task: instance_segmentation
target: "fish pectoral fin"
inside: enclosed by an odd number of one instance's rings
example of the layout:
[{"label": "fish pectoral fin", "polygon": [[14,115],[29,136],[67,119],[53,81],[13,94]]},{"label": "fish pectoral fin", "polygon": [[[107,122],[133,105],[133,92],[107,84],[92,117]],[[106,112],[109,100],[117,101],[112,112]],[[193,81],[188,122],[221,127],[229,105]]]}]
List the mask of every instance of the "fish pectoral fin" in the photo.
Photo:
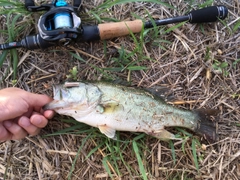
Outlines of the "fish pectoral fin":
[{"label": "fish pectoral fin", "polygon": [[116,130],[107,126],[108,125],[99,125],[98,127],[101,132],[101,133],[105,134],[108,138],[115,139],[115,136]]},{"label": "fish pectoral fin", "polygon": [[111,100],[106,102],[105,102],[100,105],[104,108],[104,113],[111,113],[115,111],[120,110],[122,107],[119,103],[118,101]]},{"label": "fish pectoral fin", "polygon": [[164,129],[162,129],[156,132],[152,133],[149,134],[159,139],[164,141],[171,140],[182,140],[182,138],[176,138],[175,135]]}]

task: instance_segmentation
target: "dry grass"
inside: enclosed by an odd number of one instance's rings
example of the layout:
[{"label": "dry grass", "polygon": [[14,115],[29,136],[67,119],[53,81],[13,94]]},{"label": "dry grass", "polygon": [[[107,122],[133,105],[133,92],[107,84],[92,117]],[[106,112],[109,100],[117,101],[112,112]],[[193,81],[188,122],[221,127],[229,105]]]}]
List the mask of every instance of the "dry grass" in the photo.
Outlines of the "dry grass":
[{"label": "dry grass", "polygon": [[[104,42],[78,43],[68,47],[58,47],[47,50],[39,50],[31,51],[23,49],[18,50],[19,59],[18,76],[16,86],[35,93],[45,93],[52,96],[51,85],[65,81],[70,69],[75,66],[79,69],[78,80],[99,80],[109,77],[118,78],[126,80],[131,79],[132,85],[143,87],[149,87],[162,84],[167,84],[178,99],[188,102],[176,106],[186,109],[207,108],[215,108],[221,110],[218,127],[219,141],[214,144],[203,143],[196,146],[199,163],[199,170],[195,167],[193,155],[191,138],[186,142],[183,150],[181,142],[174,142],[175,158],[173,158],[171,146],[166,142],[162,142],[152,137],[146,136],[138,140],[141,145],[140,149],[148,179],[232,179],[237,180],[240,176],[240,97],[240,50],[240,35],[239,28],[234,32],[232,31],[240,15],[240,5],[239,0],[215,1],[215,4],[225,4],[229,9],[229,16],[225,22],[226,26],[221,23],[215,23],[199,25],[187,23],[171,32],[163,33],[170,25],[159,28],[158,38],[154,38],[154,31],[149,32],[144,39],[142,54],[138,52],[130,58],[130,62],[136,62],[136,65],[148,67],[146,71],[130,71],[126,69],[121,72],[107,71],[103,74],[99,69],[109,67],[116,67],[117,62],[112,59],[117,57],[120,63],[124,64],[124,60],[119,58],[118,50],[122,47],[127,51],[132,52],[136,46],[131,36],[117,38]],[[43,136],[72,126],[71,124],[60,121],[61,116],[56,116],[41,132],[40,136],[29,137],[21,141],[11,141],[0,144],[0,177],[7,179],[67,179],[72,166],[75,162],[71,179],[108,179],[109,175],[104,168],[103,160],[110,156],[123,157],[123,161],[118,159],[115,164],[106,160],[114,179],[141,179],[141,174],[136,157],[133,150],[132,141],[138,134],[120,132],[120,139],[127,140],[122,142],[112,142],[103,136],[96,130],[91,130],[95,135],[88,138],[89,133],[64,134],[46,137]],[[141,2],[117,5],[101,15],[105,17],[114,18],[119,20],[134,19],[132,12],[143,18],[147,18],[146,8],[153,17],[162,19],[173,16],[182,15],[190,9],[189,1],[168,1],[176,8],[175,10],[159,5]],[[86,12],[103,3],[100,1],[84,1],[82,9],[82,22],[87,21],[89,16]],[[12,76],[8,76],[0,85],[4,87],[12,86]],[[1,77],[5,72],[11,61],[7,60],[0,71]],[[107,144],[120,148],[121,152],[111,152]],[[86,63],[79,60],[70,55],[70,51],[82,57]],[[214,65],[220,67],[220,63],[227,63],[227,67],[217,70],[213,68]],[[197,8],[196,4],[204,2],[199,0],[191,6]],[[83,130],[93,129],[84,125]],[[4,36],[0,36],[0,42],[3,42]],[[105,145],[97,147],[104,142]],[[5,28],[3,23],[1,28]],[[135,35],[138,40],[139,35]],[[159,39],[160,43],[156,43]]]}]

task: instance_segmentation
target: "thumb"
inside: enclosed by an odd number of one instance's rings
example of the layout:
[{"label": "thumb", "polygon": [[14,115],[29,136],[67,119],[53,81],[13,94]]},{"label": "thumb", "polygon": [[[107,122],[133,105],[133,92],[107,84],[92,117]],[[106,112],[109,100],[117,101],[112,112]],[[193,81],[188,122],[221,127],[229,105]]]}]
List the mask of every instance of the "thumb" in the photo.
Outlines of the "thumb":
[{"label": "thumb", "polygon": [[46,95],[40,94],[29,93],[25,99],[28,103],[36,112],[40,112],[41,108],[45,105],[53,100],[53,99]]}]

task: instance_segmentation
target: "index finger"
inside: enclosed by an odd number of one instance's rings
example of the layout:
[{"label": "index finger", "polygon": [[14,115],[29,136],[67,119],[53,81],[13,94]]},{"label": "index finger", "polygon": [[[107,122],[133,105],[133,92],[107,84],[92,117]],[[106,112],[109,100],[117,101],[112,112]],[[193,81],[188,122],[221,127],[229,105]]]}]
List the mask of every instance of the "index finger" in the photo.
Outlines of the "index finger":
[{"label": "index finger", "polygon": [[25,100],[32,108],[33,106],[34,111],[39,112],[40,112],[42,107],[53,100],[52,98],[46,95],[40,94],[28,93],[26,98],[25,96]]}]

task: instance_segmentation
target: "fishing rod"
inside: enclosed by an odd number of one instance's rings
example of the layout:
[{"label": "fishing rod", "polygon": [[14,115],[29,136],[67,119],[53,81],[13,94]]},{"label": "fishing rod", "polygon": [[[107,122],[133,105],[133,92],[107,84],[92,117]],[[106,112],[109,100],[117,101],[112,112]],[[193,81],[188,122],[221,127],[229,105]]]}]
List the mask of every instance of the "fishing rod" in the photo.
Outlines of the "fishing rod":
[{"label": "fishing rod", "polygon": [[127,35],[131,33],[137,33],[141,32],[142,28],[149,28],[153,27],[155,22],[156,26],[164,25],[181,22],[185,21],[191,23],[202,23],[215,22],[220,19],[220,20],[224,20],[228,14],[228,10],[224,5],[214,6],[208,7],[192,11],[186,15],[180,16],[159,20],[155,20],[154,23],[150,21],[144,23],[142,20],[106,23],[95,25],[82,25],[81,19],[77,14],[77,10],[81,4],[81,0],[74,0],[72,5],[68,4],[65,0],[56,0],[51,4],[44,4],[36,7],[33,0],[25,0],[25,6],[27,10],[32,12],[43,11],[48,11],[40,17],[38,21],[38,30],[39,34],[27,36],[18,42],[12,42],[4,44],[0,44],[0,50],[10,49],[15,48],[19,48],[23,47],[31,50],[40,48],[42,49],[57,45],[65,45],[72,41],[79,42],[84,42],[100,40],[104,40]]}]

